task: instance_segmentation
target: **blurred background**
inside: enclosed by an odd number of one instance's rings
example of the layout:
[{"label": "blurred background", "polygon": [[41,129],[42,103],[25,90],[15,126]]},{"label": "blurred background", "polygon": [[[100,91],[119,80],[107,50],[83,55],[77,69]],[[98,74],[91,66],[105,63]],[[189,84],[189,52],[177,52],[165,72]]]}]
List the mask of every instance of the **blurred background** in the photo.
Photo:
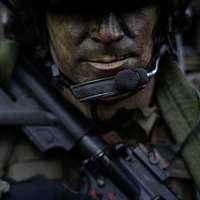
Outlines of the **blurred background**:
[{"label": "blurred background", "polygon": [[[190,81],[200,90],[200,0],[193,0],[190,7],[187,12],[191,17],[189,21],[188,26],[186,29],[178,39],[177,41],[179,44],[179,39],[182,39],[182,44],[183,46],[181,54],[184,59],[182,62],[180,57],[179,61],[182,66],[181,67]],[[179,46],[181,47],[180,43]]]}]

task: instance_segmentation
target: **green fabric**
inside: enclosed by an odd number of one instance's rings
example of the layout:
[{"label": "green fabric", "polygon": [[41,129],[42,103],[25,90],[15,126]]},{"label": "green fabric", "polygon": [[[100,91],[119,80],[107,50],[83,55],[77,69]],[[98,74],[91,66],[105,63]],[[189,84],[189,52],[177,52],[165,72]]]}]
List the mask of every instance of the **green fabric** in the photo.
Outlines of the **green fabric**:
[{"label": "green fabric", "polygon": [[125,140],[133,140],[142,142],[142,141],[146,140],[151,133],[152,130],[155,125],[158,115],[156,110],[156,106],[152,106],[154,107],[145,107],[134,109],[125,113],[126,116],[120,114],[120,119],[123,119],[123,121],[116,121],[114,122],[121,125],[117,128],[117,131],[122,139]]},{"label": "green fabric", "polygon": [[[195,90],[191,88],[191,86],[185,78],[180,70],[174,62],[170,62],[170,58],[164,58],[162,66],[160,71],[159,78],[156,84],[156,94],[158,105],[160,109],[162,115],[170,129],[173,136],[178,143],[182,143],[196,123],[198,118],[199,110],[199,102]],[[189,169],[198,187],[200,188],[200,141],[200,134],[196,134],[198,135],[192,137],[189,144],[185,148],[183,151],[183,156]]]},{"label": "green fabric", "polygon": [[15,65],[16,60],[18,55],[18,44],[16,41],[7,39],[4,39],[0,40],[0,82],[1,86],[5,86],[4,87],[8,86],[10,79],[12,75],[13,69]]}]

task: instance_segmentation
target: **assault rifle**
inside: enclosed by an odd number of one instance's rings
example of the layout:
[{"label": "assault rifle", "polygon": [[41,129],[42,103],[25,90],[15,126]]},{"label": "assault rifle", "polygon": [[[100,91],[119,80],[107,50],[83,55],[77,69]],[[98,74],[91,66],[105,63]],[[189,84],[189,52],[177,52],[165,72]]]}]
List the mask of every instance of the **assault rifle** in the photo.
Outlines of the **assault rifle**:
[{"label": "assault rifle", "polygon": [[160,167],[158,160],[152,159],[152,154],[146,150],[143,146],[126,146],[121,144],[110,147],[98,134],[92,122],[84,118],[81,113],[63,99],[57,91],[53,89],[33,67],[29,66],[24,67],[18,66],[14,73],[14,76],[9,90],[0,89],[0,125],[18,126],[37,147],[40,151],[45,152],[54,148],[60,148],[70,153],[73,149],[82,160],[82,166],[80,170],[84,177],[88,185],[88,194],[96,199],[109,200],[107,199],[126,200],[176,200],[180,199],[165,185],[168,176],[167,172]]}]

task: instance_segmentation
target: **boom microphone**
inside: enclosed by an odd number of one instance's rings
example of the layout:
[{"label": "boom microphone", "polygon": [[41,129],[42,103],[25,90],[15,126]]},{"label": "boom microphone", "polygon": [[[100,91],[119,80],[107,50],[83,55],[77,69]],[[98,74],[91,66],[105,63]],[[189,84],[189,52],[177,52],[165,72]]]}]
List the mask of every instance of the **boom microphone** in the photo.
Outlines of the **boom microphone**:
[{"label": "boom microphone", "polygon": [[[70,89],[72,93],[78,100],[82,102],[85,101],[102,100],[106,100],[106,98],[115,96],[120,95],[124,93],[133,93],[144,87],[148,82],[152,76],[153,76],[157,73],[159,65],[160,57],[156,60],[156,62],[155,67],[150,71],[149,72],[145,69],[144,68],[132,69],[126,69],[119,72],[116,75],[103,78],[96,79],[91,81],[88,81],[70,86]],[[67,83],[66,84],[68,87]]]},{"label": "boom microphone", "polygon": [[139,86],[145,85],[149,80],[148,73],[146,70],[141,68],[142,69],[132,70],[125,70],[121,71],[116,75],[116,79],[115,80],[116,86],[119,91],[132,91],[136,89]]}]

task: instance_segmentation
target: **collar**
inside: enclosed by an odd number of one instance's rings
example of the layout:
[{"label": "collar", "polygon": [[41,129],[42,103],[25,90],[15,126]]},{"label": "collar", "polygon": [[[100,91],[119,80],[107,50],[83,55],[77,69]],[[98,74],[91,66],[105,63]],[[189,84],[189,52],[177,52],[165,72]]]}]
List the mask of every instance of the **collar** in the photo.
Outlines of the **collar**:
[{"label": "collar", "polygon": [[152,131],[155,125],[157,120],[159,117],[157,106],[156,105],[152,107],[144,107],[131,110],[121,110],[118,112],[116,114],[111,120],[98,124],[100,128],[104,127],[102,131],[103,132],[114,130],[116,130],[123,137],[121,138],[126,138],[130,136],[132,139],[135,135],[135,132],[136,126],[141,130],[143,135],[144,134],[148,137]]},{"label": "collar", "polygon": [[153,127],[154,127],[157,120],[159,116],[158,112],[157,107],[155,104],[153,107],[139,108],[133,112],[133,119],[132,117],[133,122],[137,123],[140,127],[145,133],[146,136],[149,136],[152,131]]}]

